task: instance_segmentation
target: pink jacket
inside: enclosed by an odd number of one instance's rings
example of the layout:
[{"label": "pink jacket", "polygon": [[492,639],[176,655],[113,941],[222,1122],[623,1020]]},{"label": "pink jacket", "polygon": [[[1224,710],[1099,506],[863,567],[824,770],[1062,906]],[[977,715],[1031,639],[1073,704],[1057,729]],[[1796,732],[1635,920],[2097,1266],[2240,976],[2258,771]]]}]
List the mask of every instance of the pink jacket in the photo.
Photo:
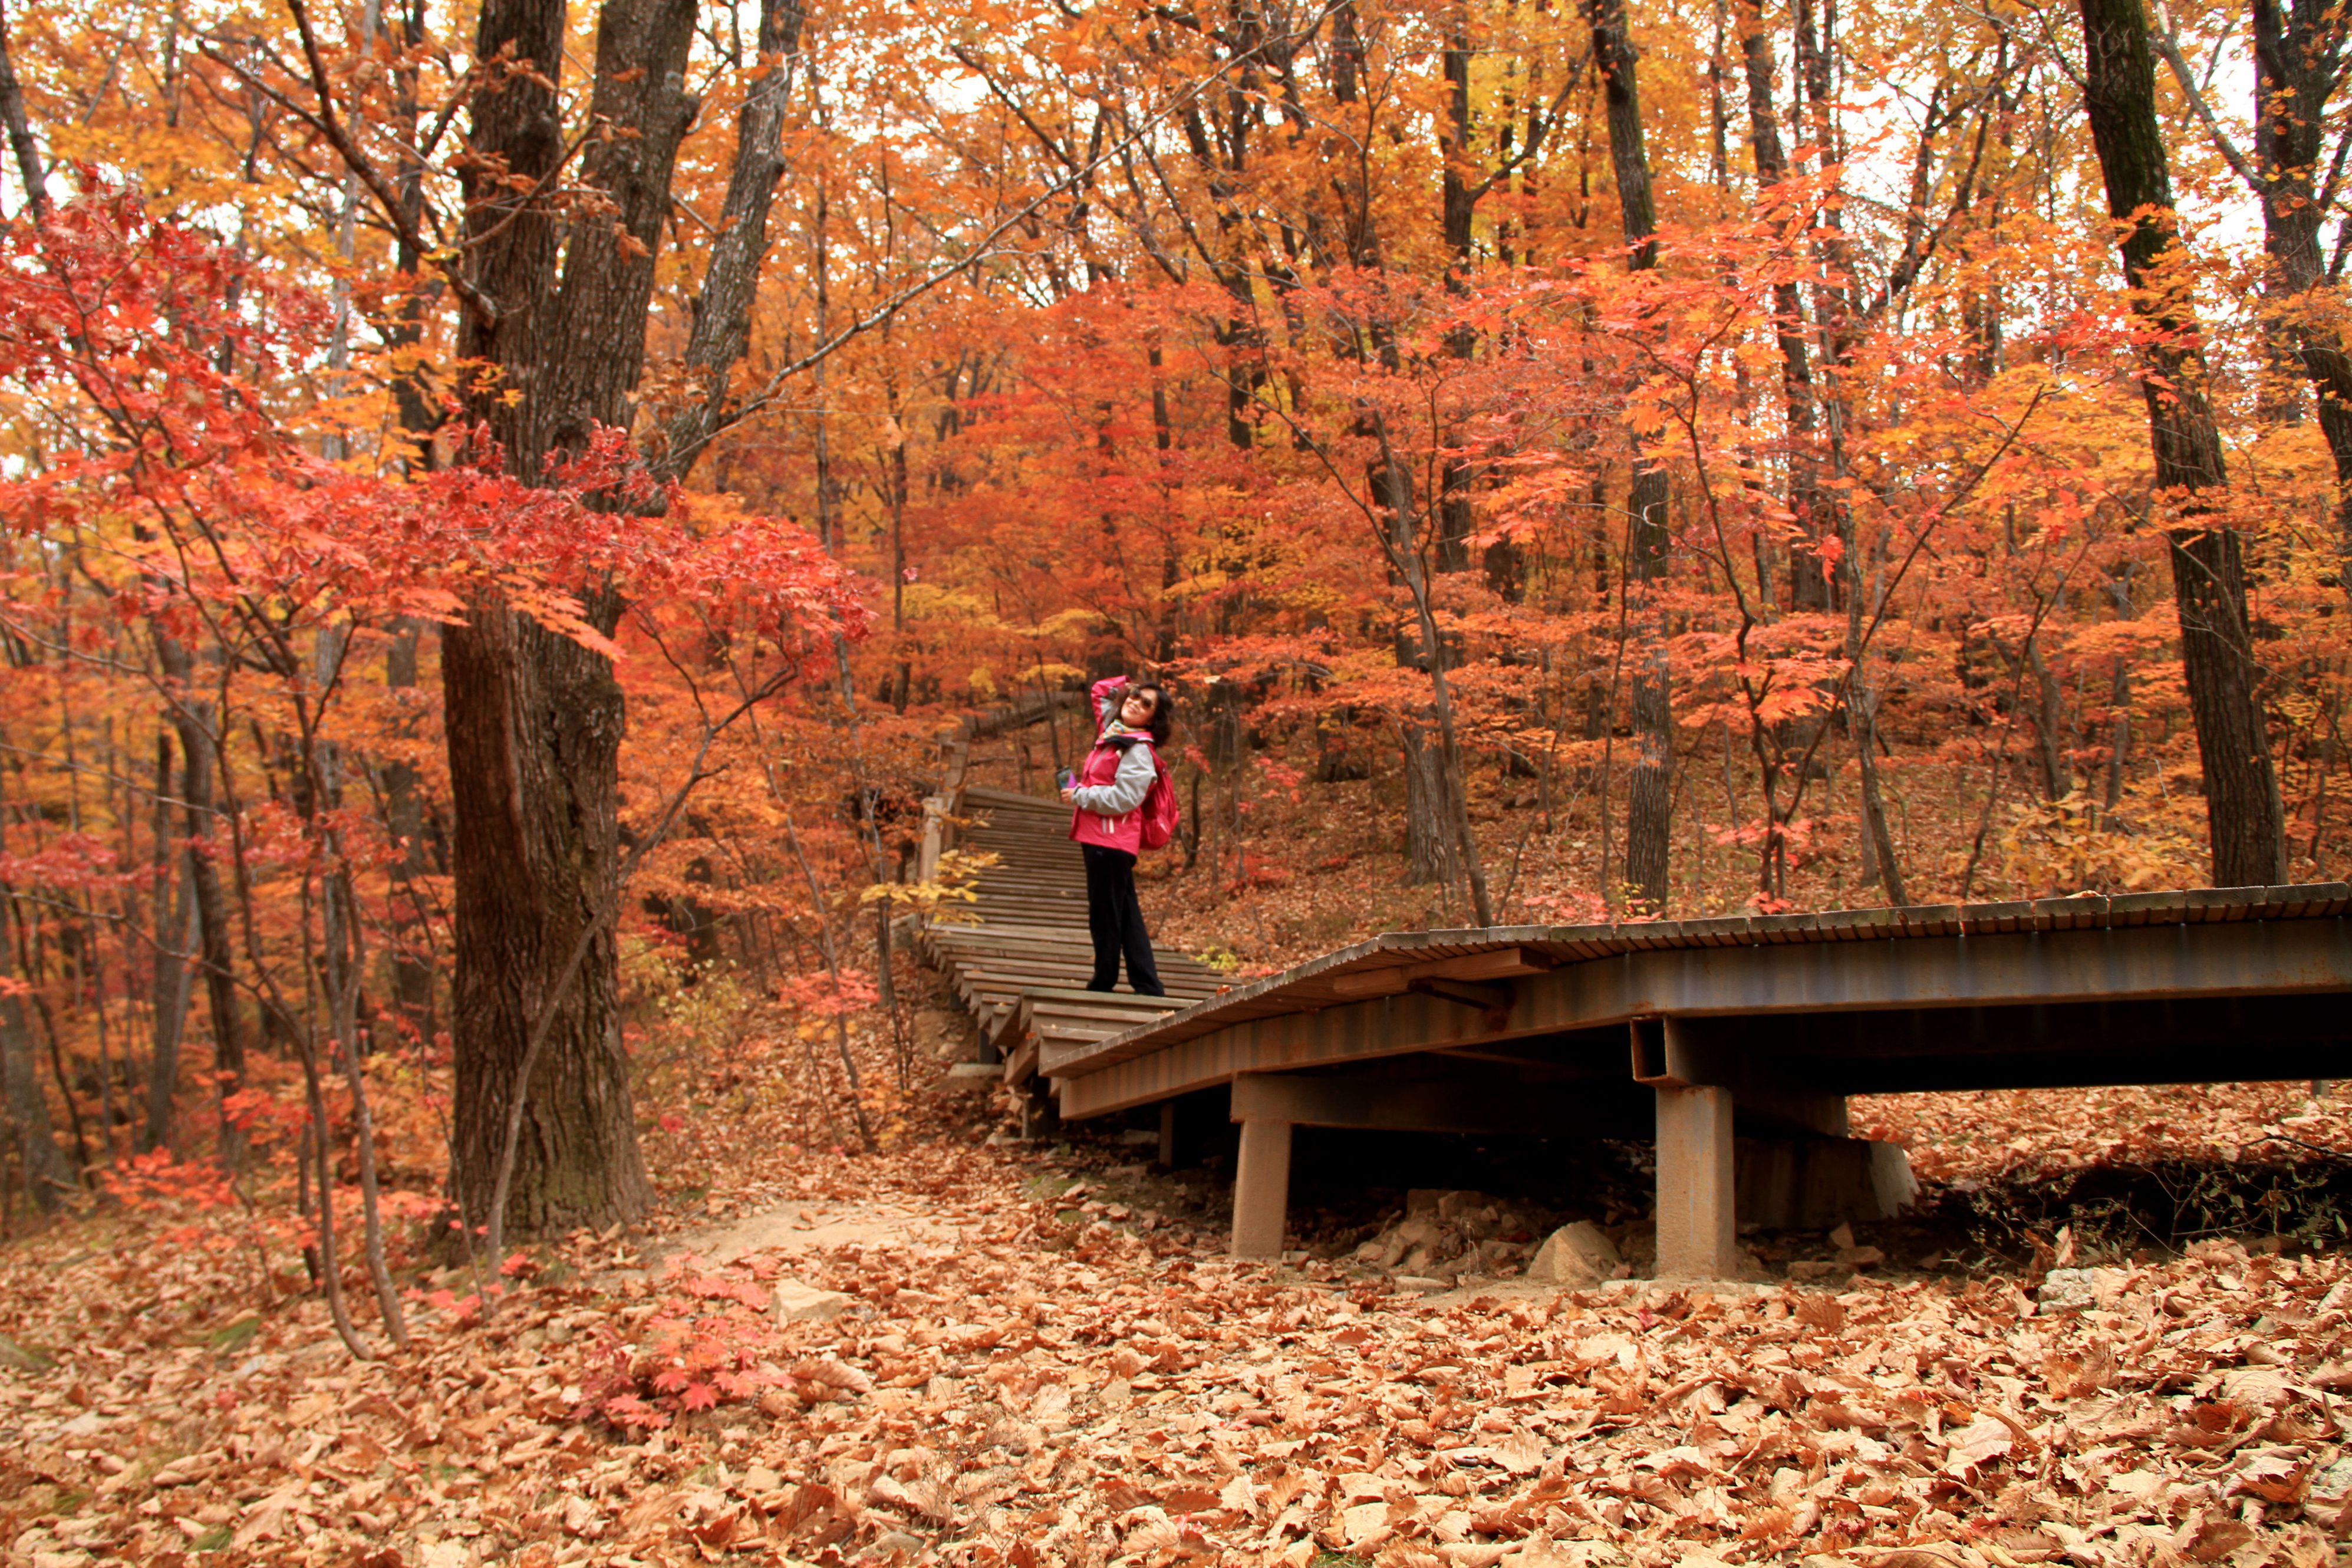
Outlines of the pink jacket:
[{"label": "pink jacket", "polygon": [[[1076,770],[1076,799],[1069,837],[1081,844],[1094,844],[1138,855],[1141,850],[1142,802],[1158,770],[1154,750],[1149,735],[1138,735],[1119,745],[1098,741]],[[1090,691],[1099,725],[1107,725],[1117,713],[1114,694],[1127,683],[1118,677],[1097,681]]]}]

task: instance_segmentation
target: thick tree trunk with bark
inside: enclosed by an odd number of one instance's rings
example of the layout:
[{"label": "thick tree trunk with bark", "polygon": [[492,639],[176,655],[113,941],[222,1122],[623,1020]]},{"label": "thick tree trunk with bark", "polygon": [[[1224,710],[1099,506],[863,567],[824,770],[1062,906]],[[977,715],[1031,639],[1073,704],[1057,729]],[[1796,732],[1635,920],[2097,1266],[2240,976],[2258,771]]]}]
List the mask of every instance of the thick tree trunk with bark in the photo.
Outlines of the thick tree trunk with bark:
[{"label": "thick tree trunk with bark", "polygon": [[2112,216],[2129,225],[2121,248],[2126,281],[2137,292],[2134,308],[2155,333],[2142,383],[2150,422],[2157,488],[2176,496],[2167,535],[2181,631],[2182,659],[2203,772],[2214,882],[2220,886],[2275,885],[2285,877],[2283,811],[2256,685],[2240,538],[2234,530],[2208,521],[2199,492],[2226,484],[2221,444],[2203,388],[2204,366],[2196,342],[2197,323],[2184,290],[2160,275],[2159,260],[2173,243],[2173,202],[2166,152],[2156,111],[2153,56],[2141,0],[2079,0],[2085,39],[2085,103]]},{"label": "thick tree trunk with bark", "polygon": [[[1632,596],[1631,707],[1634,756],[1629,781],[1625,882],[1653,911],[1664,909],[1669,898],[1673,744],[1668,635],[1662,592],[1669,563],[1670,479],[1662,466],[1637,459],[1628,491],[1628,594]],[[1628,36],[1623,0],[1586,0],[1595,58],[1603,84],[1612,169],[1632,270],[1646,270],[1656,265],[1654,205],[1641,113],[1634,53]]]},{"label": "thick tree trunk with bark", "polygon": [[[615,938],[617,754],[625,718],[610,662],[490,601],[443,637],[443,681],[454,812],[456,1120],[454,1161],[459,1202],[469,1223],[487,1224],[518,1079],[533,1031],[546,1020],[545,1042],[528,1085],[507,1214],[511,1235],[634,1218],[651,1196],[637,1142],[619,1019]],[[626,426],[644,357],[648,305],[677,146],[698,107],[682,85],[695,14],[691,0],[608,0],[598,16],[591,117],[612,131],[582,154],[578,179],[611,204],[570,224],[520,188],[554,174],[564,142],[556,89],[563,67],[565,11],[561,0],[489,0],[480,14],[476,58],[493,60],[505,49],[533,69],[499,78],[473,101],[465,216],[480,307],[466,315],[459,353],[492,370],[468,388],[467,409],[499,442],[510,472],[537,481],[550,458],[583,450],[598,424]],[[609,633],[620,608],[609,596],[590,604],[591,618]],[[566,984],[570,955],[586,936],[588,955]]]},{"label": "thick tree trunk with bark", "polygon": [[[512,1092],[527,1044],[547,1009],[555,1014],[529,1087],[506,1222],[509,1233],[526,1235],[635,1216],[651,1197],[638,1147],[621,1028],[611,907],[617,895],[617,761],[623,703],[608,661],[519,616],[490,608],[445,642],[443,676],[455,813],[455,980],[457,1179],[469,1219],[482,1224],[496,1181]],[[590,926],[597,928],[576,980],[559,996],[550,992]]]}]

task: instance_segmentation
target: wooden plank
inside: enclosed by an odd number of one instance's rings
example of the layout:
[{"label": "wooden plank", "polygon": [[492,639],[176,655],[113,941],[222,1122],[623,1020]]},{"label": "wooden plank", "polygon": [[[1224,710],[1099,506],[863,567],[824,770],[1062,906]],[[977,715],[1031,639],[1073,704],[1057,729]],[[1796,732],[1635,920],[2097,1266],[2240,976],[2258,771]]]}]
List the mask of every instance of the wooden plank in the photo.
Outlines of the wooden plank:
[{"label": "wooden plank", "polygon": [[[1091,966],[1080,964],[1061,968],[1037,967],[1003,967],[992,965],[958,966],[956,973],[979,984],[1013,986],[1023,989],[1036,988],[1079,990],[1090,988]],[[1163,969],[1161,978],[1168,997],[1187,1003],[1204,1000],[1221,994],[1220,985],[1212,979],[1174,973]]]},{"label": "wooden plank", "polygon": [[1299,1125],[1486,1134],[1540,1134],[1601,1130],[1617,1137],[1648,1132],[1649,1096],[1631,1083],[1528,1085],[1502,1083],[1485,1072],[1402,1077],[1375,1073],[1335,1075],[1247,1073],[1234,1079],[1230,1113],[1235,1122],[1261,1115]]},{"label": "wooden plank", "polygon": [[1327,978],[1326,986],[1332,994],[1345,997],[1398,994],[1422,980],[1481,982],[1543,973],[1555,966],[1551,958],[1537,948],[1507,945],[1483,952],[1473,952],[1417,963],[1356,970]]},{"label": "wooden plank", "polygon": [[[1074,943],[1060,948],[1014,947],[977,944],[959,945],[943,955],[961,965],[996,968],[1010,972],[1044,971],[1057,972],[1089,971],[1094,959],[1090,944]],[[1172,974],[1192,984],[1224,983],[1226,978],[1183,953],[1155,948],[1155,958],[1159,960],[1164,974]]]},{"label": "wooden plank", "polygon": [[1020,1016],[1030,1026],[1098,1026],[1108,1032],[1120,1032],[1140,1022],[1149,1022],[1164,1014],[1151,1010],[1113,1005],[1094,1006],[1074,1002],[1038,999],[1024,996],[1019,1005]]},{"label": "wooden plank", "polygon": [[1039,1058],[1039,1046],[1034,1040],[1024,1041],[1006,1058],[1003,1077],[1005,1083],[1018,1086],[1034,1074]]}]

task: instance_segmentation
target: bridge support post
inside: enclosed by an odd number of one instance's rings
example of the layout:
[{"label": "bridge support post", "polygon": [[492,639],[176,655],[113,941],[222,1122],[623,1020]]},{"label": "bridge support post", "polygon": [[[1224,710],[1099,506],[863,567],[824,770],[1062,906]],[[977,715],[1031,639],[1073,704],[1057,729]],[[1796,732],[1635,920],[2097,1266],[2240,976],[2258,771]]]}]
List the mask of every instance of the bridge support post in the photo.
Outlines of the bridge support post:
[{"label": "bridge support post", "polygon": [[1656,1270],[1660,1278],[1725,1279],[1736,1273],[1736,1166],[1732,1091],[1714,1086],[1661,1086],[1656,1087]]},{"label": "bridge support post", "polygon": [[1293,1128],[1291,1121],[1258,1115],[1242,1118],[1234,1188],[1231,1254],[1237,1258],[1278,1258],[1282,1251],[1286,1225]]}]

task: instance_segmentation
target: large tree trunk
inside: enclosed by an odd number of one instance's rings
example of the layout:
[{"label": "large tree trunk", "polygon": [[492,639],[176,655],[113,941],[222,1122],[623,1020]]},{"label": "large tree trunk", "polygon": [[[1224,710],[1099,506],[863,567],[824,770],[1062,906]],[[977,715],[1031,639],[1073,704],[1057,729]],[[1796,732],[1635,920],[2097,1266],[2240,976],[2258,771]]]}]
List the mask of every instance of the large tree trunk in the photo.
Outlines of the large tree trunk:
[{"label": "large tree trunk", "polygon": [[[506,1212],[510,1235],[635,1218],[651,1196],[637,1142],[619,1018],[615,935],[617,756],[625,716],[610,662],[493,602],[482,602],[443,637],[443,683],[454,810],[456,1100],[454,1174],[467,1221],[487,1225],[518,1075],[534,1029],[546,1021],[545,1042],[528,1085]],[[681,87],[695,12],[690,0],[609,0],[599,16],[591,115],[614,130],[583,154],[579,177],[612,206],[569,226],[517,191],[555,171],[564,142],[554,86],[562,73],[565,14],[562,0],[489,0],[479,16],[477,58],[510,49],[537,74],[511,73],[473,100],[466,201],[476,289],[491,309],[467,311],[459,354],[496,371],[469,386],[467,409],[499,442],[510,472],[537,481],[551,458],[583,450],[599,424],[626,426],[644,356],[648,305],[677,150],[697,106]],[[592,619],[609,633],[620,607],[608,595],[590,605]],[[587,958],[564,985],[570,955],[590,931]]]},{"label": "large tree trunk", "polygon": [[2210,520],[2200,493],[2226,484],[2221,444],[2203,388],[2205,366],[2194,343],[2197,324],[2186,294],[2154,274],[2174,238],[2173,202],[2166,152],[2156,112],[2153,57],[2141,0],[2079,0],[2085,38],[2085,104],[2113,217],[2130,225],[2121,252],[2136,310],[2155,333],[2143,379],[2158,490],[2170,492],[2169,553],[2181,631],[2182,658],[2202,768],[2215,885],[2266,885],[2285,879],[2283,811],[2256,686],[2240,538],[2234,530]]},{"label": "large tree trunk", "polygon": [[[608,661],[519,616],[492,609],[445,641],[443,659],[455,824],[456,1175],[468,1220],[486,1224],[517,1074],[528,1042],[547,1010],[554,1014],[528,1090],[506,1220],[509,1234],[530,1234],[634,1217],[651,1197],[637,1143],[617,994],[616,944],[609,912],[617,895],[617,759],[623,703]],[[549,994],[573,950],[593,925],[587,959],[562,996]]]},{"label": "large tree trunk", "polygon": [[[1631,705],[1635,755],[1629,781],[1625,881],[1652,912],[1664,909],[1669,897],[1672,742],[1671,675],[1662,589],[1668,570],[1670,486],[1664,468],[1637,458],[1628,491],[1632,650]],[[1638,92],[1635,57],[1627,31],[1623,0],[1586,0],[1596,62],[1603,82],[1612,170],[1632,270],[1647,270],[1656,264],[1655,217]]]}]

